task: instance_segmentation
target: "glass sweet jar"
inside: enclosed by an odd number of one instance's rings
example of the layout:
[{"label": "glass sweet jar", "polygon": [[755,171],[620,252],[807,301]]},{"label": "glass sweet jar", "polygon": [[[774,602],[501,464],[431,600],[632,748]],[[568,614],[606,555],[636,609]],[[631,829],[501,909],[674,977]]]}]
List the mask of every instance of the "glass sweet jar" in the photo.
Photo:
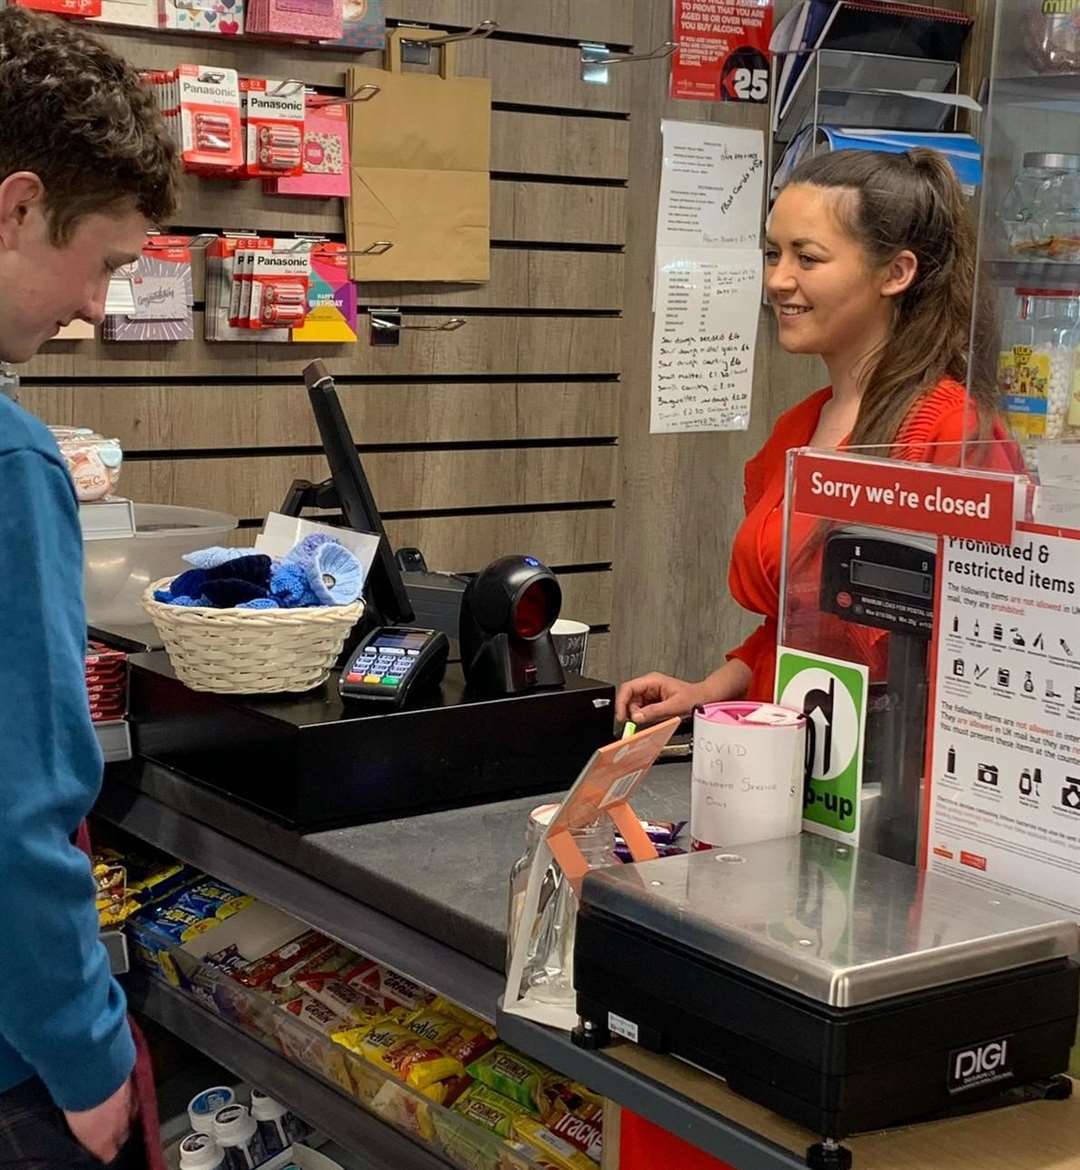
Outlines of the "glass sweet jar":
[{"label": "glass sweet jar", "polygon": [[1023,155],[1022,166],[1002,204],[1001,220],[1009,250],[1012,254],[1033,259],[1080,260],[1080,154],[1030,152]]},{"label": "glass sweet jar", "polygon": [[1039,74],[1063,73],[1080,71],[1080,0],[1024,0],[1022,16],[1022,35],[1025,55],[1032,69]]},{"label": "glass sweet jar", "polygon": [[[556,861],[549,856],[542,878],[536,915],[526,927],[528,934],[520,943],[527,945],[520,991],[522,997],[533,1002],[560,1005],[574,1004],[573,957],[578,897]],[[558,805],[550,804],[533,809],[527,826],[525,851],[512,868],[509,885],[508,930],[506,963],[509,970],[516,938],[523,925],[522,921],[530,872],[546,830],[558,809]],[[619,864],[614,848],[614,829],[610,820],[604,817],[586,828],[573,830],[573,838],[590,869]]]}]

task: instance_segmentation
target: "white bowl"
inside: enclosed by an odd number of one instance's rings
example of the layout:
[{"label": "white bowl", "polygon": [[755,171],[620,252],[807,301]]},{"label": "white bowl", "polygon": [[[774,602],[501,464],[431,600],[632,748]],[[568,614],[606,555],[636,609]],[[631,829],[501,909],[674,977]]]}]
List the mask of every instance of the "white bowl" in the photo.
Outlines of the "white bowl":
[{"label": "white bowl", "polygon": [[182,559],[183,554],[221,543],[239,524],[235,516],[211,510],[168,505],[135,503],[135,536],[84,541],[85,568],[84,582],[88,623],[97,626],[129,626],[145,624],[148,619],[141,602],[143,592],[150,582],[175,575],[190,567]]}]

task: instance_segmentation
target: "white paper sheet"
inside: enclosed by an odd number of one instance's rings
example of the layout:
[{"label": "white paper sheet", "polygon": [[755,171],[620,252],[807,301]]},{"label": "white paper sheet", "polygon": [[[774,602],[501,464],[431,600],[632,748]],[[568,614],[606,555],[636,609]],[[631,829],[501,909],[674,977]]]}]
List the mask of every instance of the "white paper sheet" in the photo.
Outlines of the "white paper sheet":
[{"label": "white paper sheet", "polygon": [[761,225],[764,166],[764,143],[762,131],[702,123],[662,120],[663,159],[656,243],[659,248],[745,248],[758,246]]},{"label": "white paper sheet", "polygon": [[668,249],[658,249],[656,310],[654,320],[651,416],[651,433],[736,430],[746,429],[749,424],[755,341],[760,309],[761,254],[754,250],[696,250]]},{"label": "white paper sheet", "polygon": [[256,551],[272,557],[283,557],[298,543],[307,536],[318,533],[330,536],[352,552],[361,563],[365,581],[378,550],[379,540],[377,536],[347,528],[342,528],[277,513],[268,513],[263,530],[256,539],[254,546]]}]

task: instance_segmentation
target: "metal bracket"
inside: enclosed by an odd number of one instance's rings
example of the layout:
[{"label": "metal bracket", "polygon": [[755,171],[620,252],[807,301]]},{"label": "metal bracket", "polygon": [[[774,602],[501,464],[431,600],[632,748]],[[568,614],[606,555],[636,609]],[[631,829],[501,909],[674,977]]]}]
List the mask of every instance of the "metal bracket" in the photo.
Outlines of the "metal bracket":
[{"label": "metal bracket", "polygon": [[613,65],[663,59],[672,56],[679,46],[677,42],[669,41],[646,53],[612,53],[605,44],[589,42],[580,44],[581,80],[586,83],[602,85],[609,84],[609,66]]},{"label": "metal bracket", "polygon": [[381,309],[373,308],[368,310],[370,318],[370,345],[398,345],[401,331],[453,332],[461,328],[466,324],[465,318],[450,318],[440,324],[403,324],[401,309]]},{"label": "metal bracket", "polygon": [[447,34],[435,38],[419,40],[409,38],[407,28],[421,28],[427,26],[409,25],[399,25],[402,55],[402,62],[410,64],[430,65],[432,49],[456,42],[468,40],[485,39],[498,30],[498,21],[487,19],[481,21],[471,29],[457,33]]}]

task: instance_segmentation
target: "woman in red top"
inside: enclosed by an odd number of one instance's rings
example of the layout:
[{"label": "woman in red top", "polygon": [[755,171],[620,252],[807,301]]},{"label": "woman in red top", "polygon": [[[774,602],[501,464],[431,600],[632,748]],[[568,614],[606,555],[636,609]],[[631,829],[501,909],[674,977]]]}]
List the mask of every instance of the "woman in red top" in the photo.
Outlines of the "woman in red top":
[{"label": "woman in red top", "polygon": [[[622,684],[617,697],[618,718],[644,723],[691,712],[697,704],[740,698],[772,699],[779,609],[786,452],[792,448],[879,445],[892,457],[957,465],[965,439],[1007,438],[994,416],[994,372],[980,373],[965,392],[975,276],[975,239],[961,189],[945,157],[928,149],[914,149],[900,155],[846,150],[819,156],[802,163],[775,202],[767,228],[766,289],[778,323],[780,345],[789,352],[821,356],[832,383],[781,416],[766,444],[745,467],[745,518],[735,538],[728,582],[736,602],[765,619],[756,631],[702,682],[693,683],[654,672]],[[1000,453],[993,461],[1013,469]]]}]

